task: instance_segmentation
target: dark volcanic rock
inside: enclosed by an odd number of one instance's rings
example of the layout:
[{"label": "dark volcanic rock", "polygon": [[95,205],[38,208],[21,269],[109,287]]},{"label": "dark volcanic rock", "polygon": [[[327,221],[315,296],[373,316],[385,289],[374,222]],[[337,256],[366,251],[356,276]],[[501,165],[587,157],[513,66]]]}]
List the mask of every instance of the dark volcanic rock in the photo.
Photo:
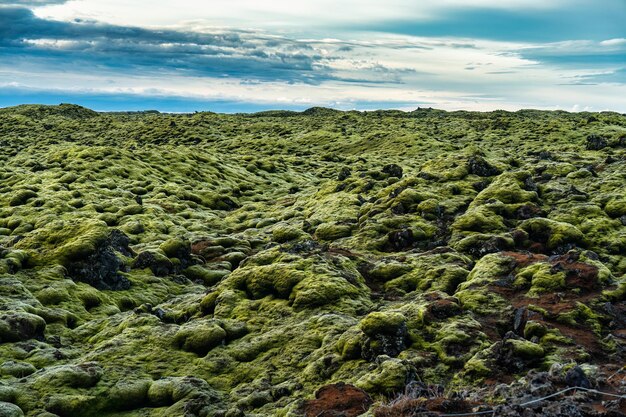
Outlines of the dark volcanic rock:
[{"label": "dark volcanic rock", "polygon": [[389,175],[391,177],[393,177],[402,178],[403,174],[403,169],[399,165],[393,164],[387,164],[389,165],[385,165],[382,169],[382,172]]},{"label": "dark volcanic rock", "polygon": [[594,134],[592,134],[587,136],[586,141],[586,149],[589,150],[599,150],[603,149],[608,146],[608,142],[607,139],[602,136]]},{"label": "dark volcanic rock", "polygon": [[415,240],[411,229],[406,228],[400,230],[394,231],[389,233],[388,238],[388,242],[392,249],[396,251],[400,251],[411,247]]},{"label": "dark volcanic rock", "polygon": [[337,178],[340,181],[342,181],[346,179],[351,175],[351,171],[350,168],[345,167],[340,170],[340,171]]},{"label": "dark volcanic rock", "polygon": [[483,177],[487,177],[497,175],[501,173],[501,172],[498,168],[494,167],[490,164],[483,158],[479,156],[472,156],[468,161],[468,171],[470,174],[477,175]]},{"label": "dark volcanic rock", "polygon": [[145,251],[138,254],[132,265],[133,269],[140,269],[149,268],[155,276],[164,276],[175,273],[175,268],[173,263],[167,258],[156,253],[148,251]]},{"label": "dark volcanic rock", "polygon": [[43,339],[43,335],[46,325],[45,321],[40,317],[33,314],[22,312],[11,312],[0,315],[0,343],[24,341],[35,338],[39,339]]},{"label": "dark volcanic rock", "polygon": [[591,384],[584,371],[578,365],[568,370],[565,376],[565,382],[568,386],[573,387],[591,388]]},{"label": "dark volcanic rock", "polygon": [[128,246],[130,241],[128,237],[121,231],[113,229],[107,239],[97,247],[93,253],[85,258],[77,261],[71,262],[66,266],[68,274],[73,280],[84,282],[98,289],[105,290],[124,290],[130,288],[131,284],[129,280],[119,272],[125,267],[124,263],[115,252],[118,252],[125,256],[131,256],[132,252]]}]

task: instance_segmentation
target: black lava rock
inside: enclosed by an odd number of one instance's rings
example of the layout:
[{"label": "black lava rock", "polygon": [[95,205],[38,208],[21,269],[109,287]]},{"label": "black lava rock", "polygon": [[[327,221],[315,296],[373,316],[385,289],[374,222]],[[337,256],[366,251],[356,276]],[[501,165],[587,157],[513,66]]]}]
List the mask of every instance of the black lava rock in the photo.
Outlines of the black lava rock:
[{"label": "black lava rock", "polygon": [[490,164],[483,158],[479,156],[472,156],[468,161],[468,170],[469,174],[477,175],[483,177],[488,177],[501,174],[501,172],[498,168],[494,167]]},{"label": "black lava rock", "polygon": [[128,246],[130,239],[121,231],[114,229],[106,240],[96,247],[94,252],[88,256],[80,260],[72,262],[66,265],[67,272],[70,278],[76,281],[84,282],[98,289],[105,290],[124,290],[130,288],[131,284],[129,280],[119,272],[125,268],[124,262],[118,257],[117,252],[125,256],[132,256],[132,252]]},{"label": "black lava rock", "polygon": [[341,169],[337,177],[338,181],[342,181],[346,179],[351,175],[351,171],[350,168],[345,167]]},{"label": "black lava rock", "polygon": [[586,149],[589,150],[600,150],[607,147],[608,143],[607,139],[602,136],[594,134],[592,134],[587,136],[586,141]]},{"label": "black lava rock", "polygon": [[402,178],[403,174],[403,169],[399,165],[393,164],[388,164],[383,167],[382,170],[383,173],[388,175],[392,177]]},{"label": "black lava rock", "polygon": [[591,384],[589,380],[583,370],[578,365],[568,370],[565,376],[565,383],[570,387],[574,387],[591,388]]},{"label": "black lava rock", "polygon": [[411,229],[406,228],[406,229],[397,230],[389,233],[388,237],[388,241],[391,248],[397,251],[403,250],[411,247],[415,240]]}]

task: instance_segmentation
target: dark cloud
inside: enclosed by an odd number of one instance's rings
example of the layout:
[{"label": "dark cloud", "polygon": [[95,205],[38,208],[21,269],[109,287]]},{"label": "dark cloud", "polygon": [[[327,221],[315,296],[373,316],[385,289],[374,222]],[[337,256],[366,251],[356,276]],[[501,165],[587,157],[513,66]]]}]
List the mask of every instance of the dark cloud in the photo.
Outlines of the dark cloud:
[{"label": "dark cloud", "polygon": [[[328,64],[351,50],[351,44],[330,45],[335,55],[321,55],[314,42],[299,41],[282,37],[269,36],[262,33],[242,30],[230,30],[217,33],[206,33],[148,29],[110,25],[95,21],[82,21],[65,22],[42,19],[34,15],[31,10],[21,7],[1,7],[0,12],[0,56],[10,56],[15,60],[34,64],[39,60],[51,69],[71,66],[122,69],[160,73],[175,72],[193,76],[232,77],[247,80],[298,82],[317,84],[327,80],[342,80],[341,76],[336,76]],[[393,83],[399,81],[396,74],[380,81]],[[364,83],[371,82],[365,77]]]}]

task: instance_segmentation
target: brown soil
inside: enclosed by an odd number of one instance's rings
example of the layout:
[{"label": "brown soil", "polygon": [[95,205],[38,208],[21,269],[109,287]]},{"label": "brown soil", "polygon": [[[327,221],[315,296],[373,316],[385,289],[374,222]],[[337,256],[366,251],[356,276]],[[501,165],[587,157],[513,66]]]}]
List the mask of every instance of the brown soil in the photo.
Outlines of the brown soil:
[{"label": "brown soil", "polygon": [[373,402],[370,396],[364,391],[354,386],[343,383],[327,385],[318,390],[315,395],[316,399],[306,401],[303,407],[303,412],[306,417],[355,417],[363,413],[369,409]]}]

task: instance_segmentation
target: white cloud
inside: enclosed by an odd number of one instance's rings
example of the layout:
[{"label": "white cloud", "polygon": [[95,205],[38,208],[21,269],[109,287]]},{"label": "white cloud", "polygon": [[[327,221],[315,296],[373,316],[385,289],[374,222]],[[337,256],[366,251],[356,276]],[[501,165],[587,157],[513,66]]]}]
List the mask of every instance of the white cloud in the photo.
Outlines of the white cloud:
[{"label": "white cloud", "polygon": [[239,0],[217,1],[195,0],[161,0],[139,1],[115,0],[71,0],[64,4],[35,8],[37,16],[59,20],[92,19],[118,25],[151,26],[196,25],[227,26],[265,28],[281,28],[291,31],[295,30],[305,32],[311,28],[330,25],[375,22],[397,19],[402,20],[428,20],[460,7],[469,8],[484,8],[514,10],[547,9],[558,7],[564,0],[410,0],[299,0]]},{"label": "white cloud", "polygon": [[602,41],[601,40],[600,45],[605,46],[625,46],[626,44],[626,39],[624,38],[614,38],[616,39],[611,39]]}]

